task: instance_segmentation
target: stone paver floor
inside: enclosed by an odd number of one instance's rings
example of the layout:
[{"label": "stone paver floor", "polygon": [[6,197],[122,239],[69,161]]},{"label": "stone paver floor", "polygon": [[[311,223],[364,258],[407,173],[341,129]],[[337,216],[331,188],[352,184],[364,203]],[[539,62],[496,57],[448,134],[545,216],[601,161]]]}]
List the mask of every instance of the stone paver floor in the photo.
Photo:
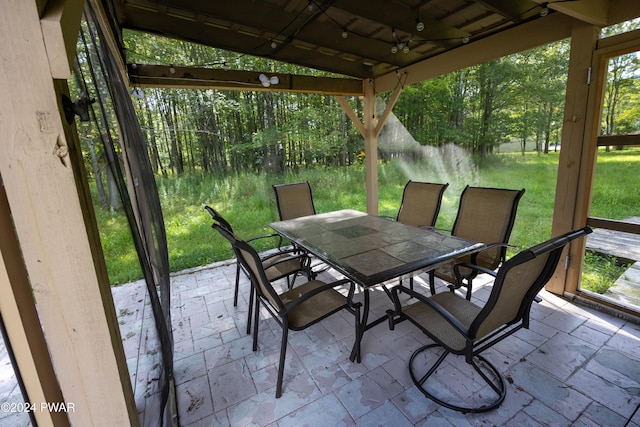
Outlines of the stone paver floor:
[{"label": "stone paver floor", "polygon": [[[172,316],[174,339],[174,367],[180,425],[184,427],[203,426],[446,426],[507,425],[530,426],[640,426],[640,325],[574,304],[544,291],[540,294],[543,301],[532,308],[531,329],[519,331],[486,352],[486,357],[502,370],[507,381],[507,396],[500,408],[484,414],[463,414],[441,407],[424,397],[412,383],[408,370],[408,360],[415,349],[430,340],[406,321],[390,331],[386,322],[366,332],[362,343],[363,359],[361,364],[351,363],[348,358],[354,336],[352,316],[345,312],[327,319],[304,331],[290,332],[282,397],[274,399],[281,330],[275,322],[262,315],[258,352],[252,352],[252,337],[245,333],[249,282],[244,278],[241,284],[241,297],[237,307],[232,306],[235,263],[226,262],[172,276]],[[152,342],[155,338],[145,328],[151,324],[142,281],[114,288],[113,294],[137,403],[142,419],[157,353]],[[391,304],[383,291],[374,291],[372,295],[372,315],[382,315]],[[470,386],[466,376],[451,367],[447,385],[453,390]],[[4,402],[19,395],[15,386],[0,378],[0,398]],[[30,425],[24,422],[0,413],[0,425]],[[474,285],[474,298],[487,298],[488,289]],[[0,352],[0,369],[11,367]],[[321,278],[328,282],[333,276],[329,269]],[[416,280],[416,287],[425,284],[422,276]]]}]

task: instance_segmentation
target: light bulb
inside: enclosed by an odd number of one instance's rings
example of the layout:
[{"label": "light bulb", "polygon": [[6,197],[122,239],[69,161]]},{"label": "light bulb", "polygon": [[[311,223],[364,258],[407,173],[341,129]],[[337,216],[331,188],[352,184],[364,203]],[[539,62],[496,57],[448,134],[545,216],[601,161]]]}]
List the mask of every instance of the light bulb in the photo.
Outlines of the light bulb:
[{"label": "light bulb", "polygon": [[271,42],[271,47],[272,49],[276,49],[277,47],[277,43],[274,41]]},{"label": "light bulb", "polygon": [[269,80],[270,84],[277,85],[279,82],[279,78],[276,76],[272,76]]},{"label": "light bulb", "polygon": [[416,30],[420,32],[424,30],[424,23],[422,22],[417,18],[416,21]]},{"label": "light bulb", "polygon": [[405,45],[402,50],[405,54],[409,53],[410,49],[408,45]]},{"label": "light bulb", "polygon": [[343,39],[346,39],[348,36],[348,32],[345,28],[342,32],[342,34],[341,34]]},{"label": "light bulb", "polygon": [[542,16],[543,17],[548,15],[549,13],[549,8],[545,6],[540,10],[540,16]]},{"label": "light bulb", "polygon": [[463,37],[462,42],[465,44],[469,42],[470,41],[468,36],[464,36],[466,37]]},{"label": "light bulb", "polygon": [[398,52],[398,48],[397,45],[393,45],[391,48],[391,52],[394,54]]}]

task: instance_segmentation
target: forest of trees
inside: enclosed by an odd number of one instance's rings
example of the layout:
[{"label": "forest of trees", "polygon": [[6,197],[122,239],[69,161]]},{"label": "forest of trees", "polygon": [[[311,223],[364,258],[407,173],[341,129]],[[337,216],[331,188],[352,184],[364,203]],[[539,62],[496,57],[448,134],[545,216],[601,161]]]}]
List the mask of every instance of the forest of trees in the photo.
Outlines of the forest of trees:
[{"label": "forest of trees", "polygon": [[[301,167],[347,165],[362,161],[363,140],[333,96],[268,92],[173,89],[143,89],[133,87],[133,101],[145,139],[154,172],[167,176],[189,173],[281,173]],[[419,144],[433,146],[455,144],[480,158],[499,150],[502,144],[518,142],[521,152],[536,150],[541,154],[547,152],[550,146],[560,144],[569,49],[569,41],[562,41],[405,87],[393,111],[395,115]],[[238,55],[184,42],[127,31],[125,38],[128,63],[164,64],[262,70],[269,73],[327,74],[251,57]],[[610,61],[602,124],[602,134],[638,132],[640,112],[640,62],[636,53],[618,57]],[[86,147],[87,164],[97,181],[110,181],[101,159],[100,136],[86,126],[82,140]],[[78,57],[81,71],[87,68],[87,55],[94,55],[89,46],[80,44]],[[107,184],[107,190],[98,189],[105,205],[110,204]],[[362,111],[359,98],[349,99],[355,111]],[[87,80],[90,72],[84,71],[81,78]],[[387,153],[381,152],[383,161]]]}]

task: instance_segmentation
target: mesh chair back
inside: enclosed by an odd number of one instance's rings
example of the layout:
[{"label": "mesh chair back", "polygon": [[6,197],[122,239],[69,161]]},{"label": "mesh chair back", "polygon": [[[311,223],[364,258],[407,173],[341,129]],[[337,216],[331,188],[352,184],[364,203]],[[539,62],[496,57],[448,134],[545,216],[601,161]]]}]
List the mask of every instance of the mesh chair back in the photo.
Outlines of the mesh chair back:
[{"label": "mesh chair back", "polygon": [[590,228],[586,227],[551,239],[539,245],[521,252],[504,263],[500,269],[494,282],[489,299],[470,327],[470,335],[478,339],[494,331],[502,325],[510,325],[520,321],[528,322],[529,311],[535,297],[553,275],[561,256],[563,248],[571,241],[592,232]]},{"label": "mesh chair back", "polygon": [[298,183],[277,185],[273,186],[275,194],[280,220],[287,220],[316,214],[312,196],[311,188],[308,182],[302,182]]},{"label": "mesh chair back", "polygon": [[406,224],[416,226],[434,226],[436,222],[444,192],[449,184],[440,184],[410,181],[405,185],[401,205],[397,217],[397,221]]},{"label": "mesh chair back", "polygon": [[[514,223],[519,201],[526,190],[514,190],[493,188],[473,187],[467,186],[462,193],[457,216],[452,229],[452,235],[474,241],[488,244],[499,243],[508,243]],[[476,259],[477,264],[490,269],[495,269],[505,257],[506,247],[497,247],[483,252]]]},{"label": "mesh chair back", "polygon": [[249,244],[238,238],[232,233],[215,223],[213,227],[230,242],[236,255],[238,261],[244,268],[247,272],[259,296],[269,301],[274,308],[278,311],[283,308],[283,303],[267,278],[262,262],[257,252]]}]

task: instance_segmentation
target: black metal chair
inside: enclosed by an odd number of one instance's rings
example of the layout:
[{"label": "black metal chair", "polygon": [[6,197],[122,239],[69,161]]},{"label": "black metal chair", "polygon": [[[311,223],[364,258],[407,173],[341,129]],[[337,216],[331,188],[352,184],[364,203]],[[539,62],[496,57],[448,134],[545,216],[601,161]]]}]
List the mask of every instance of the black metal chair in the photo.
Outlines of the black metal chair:
[{"label": "black metal chair", "polygon": [[[276,391],[276,398],[281,397],[288,335],[289,330],[300,331],[344,309],[353,314],[355,321],[355,333],[356,341],[360,334],[360,311],[361,303],[353,301],[355,284],[349,280],[341,280],[331,283],[327,283],[317,280],[311,280],[294,288],[278,294],[267,277],[262,261],[255,250],[247,243],[239,239],[220,225],[214,224],[215,228],[231,242],[236,253],[238,260],[249,274],[256,294],[253,342],[253,350],[257,351],[260,309],[260,303],[282,328],[282,337],[277,382]],[[348,287],[348,293],[346,297],[335,289]],[[355,348],[357,363],[361,361],[359,345]]]},{"label": "black metal chair", "polygon": [[470,300],[472,289],[472,280],[479,274],[477,270],[461,268],[457,277],[454,273],[455,264],[468,263],[478,265],[490,270],[494,270],[505,260],[508,241],[513,227],[519,202],[525,191],[497,188],[472,187],[468,185],[461,194],[457,216],[451,231],[451,235],[469,240],[487,244],[482,251],[456,259],[429,272],[430,293],[435,294],[435,276],[449,283],[449,288],[453,291],[462,287],[466,287],[466,297]]},{"label": "black metal chair", "polygon": [[[311,187],[308,181],[286,184],[276,184],[272,186],[275,194],[276,202],[280,221],[294,219],[305,216],[315,215],[316,213]],[[330,268],[325,263],[316,260],[311,267],[315,275]],[[301,252],[306,252],[304,248],[294,245],[295,248]]]},{"label": "black metal chair", "polygon": [[273,185],[280,220],[282,221],[316,214],[311,188],[309,182],[299,182],[297,183]]},{"label": "black metal chair", "polygon": [[[430,183],[413,181],[409,180],[404,188],[401,204],[397,214],[396,221],[417,227],[434,227],[439,213],[444,192],[449,184]],[[413,289],[414,281],[413,277],[409,277],[410,288]],[[400,280],[401,285],[403,280]]]},{"label": "black metal chair", "polygon": [[442,184],[412,181],[410,179],[404,187],[402,201],[396,219],[399,222],[418,227],[425,226],[434,227],[439,213],[444,192],[449,184]]},{"label": "black metal chair", "polygon": [[[282,248],[282,237],[276,233],[258,236],[246,240],[246,242],[254,242],[263,239],[277,239],[277,251],[273,253],[261,256],[262,263],[268,280],[272,282],[281,279],[286,278],[289,290],[294,286],[297,275],[304,274],[310,279],[314,276],[311,270],[309,257],[305,254],[293,249],[286,250]],[[230,233],[234,233],[232,226],[221,214],[211,207],[207,205],[205,209],[211,216],[213,220]],[[240,274],[242,269],[242,265],[238,260],[236,269],[234,295],[234,306],[237,306],[239,290]],[[247,333],[250,333],[253,298],[253,292],[251,292],[249,304],[247,326]],[[223,234],[223,237],[228,237]]]},{"label": "black metal chair", "polygon": [[[520,329],[529,327],[530,309],[538,293],[554,274],[564,247],[572,240],[586,236],[592,230],[586,227],[554,238],[519,253],[504,263],[497,272],[465,263],[464,268],[475,269],[496,276],[488,300],[484,305],[476,305],[456,293],[444,292],[427,297],[402,286],[400,290],[419,300],[403,308],[399,302],[398,288],[392,289],[395,310],[388,311],[391,330],[400,321],[409,320],[436,342],[419,347],[412,355],[409,365],[412,381],[425,396],[441,405],[464,413],[489,411],[499,406],[505,398],[506,387],[499,370],[480,354]],[[447,379],[436,373],[449,354],[464,356],[464,361],[474,369],[467,369],[467,375],[489,385],[488,390],[453,399],[454,390],[443,390],[442,384],[446,385]],[[437,358],[431,350],[437,348],[443,350]],[[467,390],[479,390],[468,385]]]}]

